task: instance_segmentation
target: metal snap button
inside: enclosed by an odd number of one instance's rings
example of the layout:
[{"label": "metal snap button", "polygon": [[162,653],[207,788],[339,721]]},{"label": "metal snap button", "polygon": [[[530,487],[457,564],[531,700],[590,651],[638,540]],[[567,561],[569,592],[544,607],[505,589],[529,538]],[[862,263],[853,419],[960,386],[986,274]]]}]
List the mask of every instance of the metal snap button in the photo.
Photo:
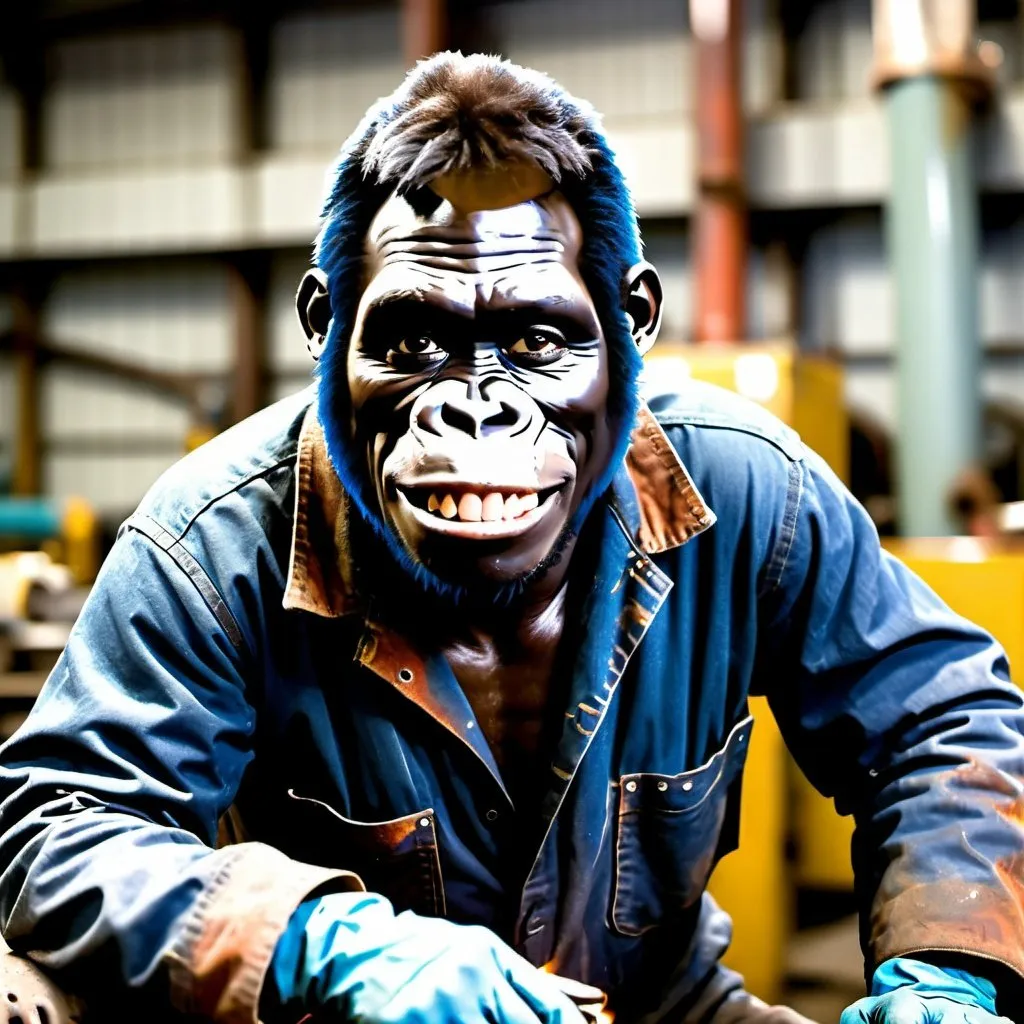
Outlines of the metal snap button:
[{"label": "metal snap button", "polygon": [[685,791],[690,791],[693,787],[693,781],[684,781],[681,788]]},{"label": "metal snap button", "polygon": [[419,827],[424,828],[428,827],[431,823],[431,819],[428,817],[422,817],[418,823]]},{"label": "metal snap button", "polygon": [[414,678],[414,674],[412,670],[406,667],[404,667],[399,669],[397,674],[399,682],[408,683],[412,682]]},{"label": "metal snap button", "polygon": [[637,787],[637,784],[635,780],[629,780],[625,785],[626,790],[631,793],[636,791]]},{"label": "metal snap button", "polygon": [[668,788],[668,783],[665,781],[659,781],[657,785],[657,789],[661,792],[665,792]]},{"label": "metal snap button", "polygon": [[498,817],[498,811],[492,808],[487,810],[485,816],[486,820],[490,822],[495,821]]}]

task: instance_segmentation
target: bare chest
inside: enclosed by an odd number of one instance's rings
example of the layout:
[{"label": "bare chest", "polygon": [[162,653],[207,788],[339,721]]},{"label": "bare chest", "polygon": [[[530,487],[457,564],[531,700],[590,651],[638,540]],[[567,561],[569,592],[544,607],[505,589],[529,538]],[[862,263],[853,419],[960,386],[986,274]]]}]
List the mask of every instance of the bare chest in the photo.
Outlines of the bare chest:
[{"label": "bare chest", "polygon": [[517,658],[502,657],[497,649],[471,650],[455,646],[446,650],[446,657],[474,712],[477,721],[503,774],[509,779],[524,771],[531,775],[541,753],[541,748],[558,709],[553,707],[552,677],[557,640],[531,646]]}]

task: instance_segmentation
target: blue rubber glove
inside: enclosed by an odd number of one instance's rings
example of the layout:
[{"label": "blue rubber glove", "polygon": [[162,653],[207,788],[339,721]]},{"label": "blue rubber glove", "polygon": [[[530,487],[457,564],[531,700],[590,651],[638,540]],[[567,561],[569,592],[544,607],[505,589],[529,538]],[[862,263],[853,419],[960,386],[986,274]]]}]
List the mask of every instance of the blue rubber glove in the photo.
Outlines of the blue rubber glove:
[{"label": "blue rubber glove", "polygon": [[477,1024],[582,1024],[583,1018],[575,1006],[559,989],[556,981],[527,962],[484,927],[461,925],[408,912],[395,915],[390,903],[379,894],[345,892],[308,900],[294,913],[276,947],[260,999],[260,1018],[270,1024],[277,1021],[295,1022],[310,1012],[316,1021],[358,1021],[362,1024]]},{"label": "blue rubber glove", "polygon": [[894,958],[880,965],[873,976],[871,996],[860,1000],[845,1010],[839,1024],[963,1024],[1012,1024],[1007,1017],[996,1016],[996,994],[994,986],[988,981],[957,969],[943,968],[909,958]]}]

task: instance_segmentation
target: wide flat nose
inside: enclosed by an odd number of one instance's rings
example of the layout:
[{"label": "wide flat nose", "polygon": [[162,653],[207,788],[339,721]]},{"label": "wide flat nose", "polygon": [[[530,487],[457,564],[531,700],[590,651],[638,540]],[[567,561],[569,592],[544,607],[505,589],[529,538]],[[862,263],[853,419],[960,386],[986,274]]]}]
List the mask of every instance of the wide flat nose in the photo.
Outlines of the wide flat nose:
[{"label": "wide flat nose", "polygon": [[456,439],[479,439],[498,434],[513,435],[526,430],[531,418],[531,410],[512,389],[501,389],[506,393],[492,396],[485,384],[482,388],[475,380],[467,381],[450,380],[436,384],[421,396],[415,414],[415,422],[420,429],[435,436]]}]

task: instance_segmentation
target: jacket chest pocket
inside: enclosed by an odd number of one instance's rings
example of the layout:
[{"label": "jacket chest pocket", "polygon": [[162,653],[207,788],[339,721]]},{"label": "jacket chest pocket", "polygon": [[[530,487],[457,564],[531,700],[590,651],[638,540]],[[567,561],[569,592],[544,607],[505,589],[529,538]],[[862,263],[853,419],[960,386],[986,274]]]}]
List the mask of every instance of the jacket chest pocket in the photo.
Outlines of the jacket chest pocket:
[{"label": "jacket chest pocket", "polygon": [[620,777],[616,841],[615,874],[610,921],[617,932],[634,937],[665,921],[674,919],[699,899],[717,861],[737,846],[740,781],[753,722],[749,716],[734,727],[722,749],[700,768],[674,775],[638,773]]},{"label": "jacket chest pocket", "polygon": [[322,801],[301,796],[289,789],[292,806],[289,825],[292,832],[289,853],[297,858],[325,866],[345,868],[358,874],[368,890],[385,896],[393,903],[396,912],[407,910],[430,916],[445,916],[445,905],[434,813],[432,808],[383,822],[364,822],[346,818]]}]

